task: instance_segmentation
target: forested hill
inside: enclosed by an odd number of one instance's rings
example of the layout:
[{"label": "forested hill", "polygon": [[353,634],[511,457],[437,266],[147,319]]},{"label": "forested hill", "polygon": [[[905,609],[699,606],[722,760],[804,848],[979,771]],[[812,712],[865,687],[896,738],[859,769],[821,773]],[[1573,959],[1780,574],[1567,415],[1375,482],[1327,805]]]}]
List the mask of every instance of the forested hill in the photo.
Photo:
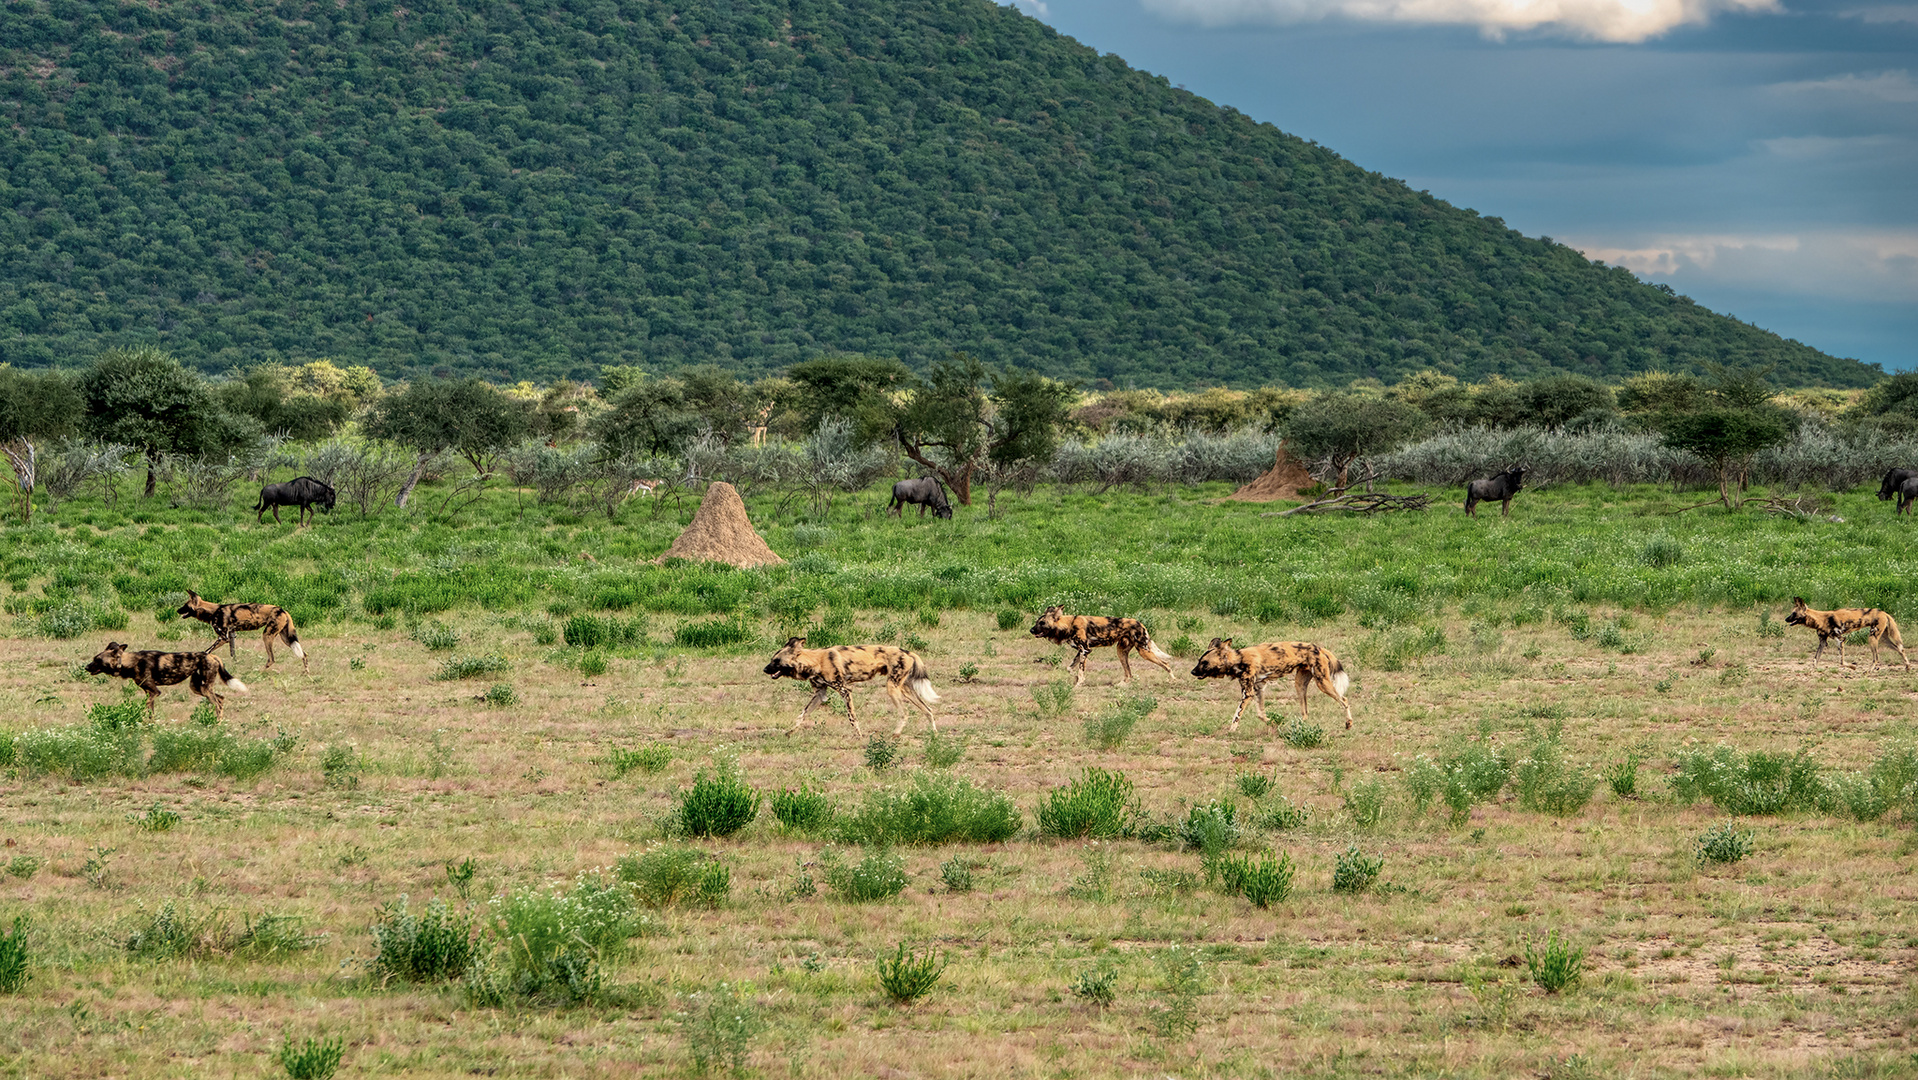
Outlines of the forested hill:
[{"label": "forested hill", "polygon": [[755,374],[833,350],[898,356],[916,365],[955,349],[1096,385],[1322,384],[1433,367],[1466,377],[1564,370],[1607,376],[1704,360],[1775,363],[1781,382],[1863,385],[1880,373],[1745,325],[1346,162],[1333,153],[1189,94],[984,0],[528,0],[137,3],[9,0],[0,19],[0,359],[24,365],[77,362],[104,346],[154,340],[209,370],[272,358],[365,362],[390,375],[436,369],[510,378],[586,377],[606,362],[668,367],[708,362]]}]

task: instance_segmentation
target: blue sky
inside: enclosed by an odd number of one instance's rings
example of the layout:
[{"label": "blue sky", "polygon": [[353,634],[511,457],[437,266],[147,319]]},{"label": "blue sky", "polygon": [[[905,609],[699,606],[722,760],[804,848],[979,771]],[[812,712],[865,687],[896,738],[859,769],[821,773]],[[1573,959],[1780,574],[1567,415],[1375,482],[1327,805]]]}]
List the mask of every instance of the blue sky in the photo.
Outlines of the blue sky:
[{"label": "blue sky", "polygon": [[1880,363],[1888,370],[1918,369],[1918,3],[1811,3],[1783,0],[1020,0],[1018,6],[1074,38],[1282,129],[1322,143],[1350,160],[1535,235],[1546,235],[1693,297],[1708,306],[1834,354]]}]

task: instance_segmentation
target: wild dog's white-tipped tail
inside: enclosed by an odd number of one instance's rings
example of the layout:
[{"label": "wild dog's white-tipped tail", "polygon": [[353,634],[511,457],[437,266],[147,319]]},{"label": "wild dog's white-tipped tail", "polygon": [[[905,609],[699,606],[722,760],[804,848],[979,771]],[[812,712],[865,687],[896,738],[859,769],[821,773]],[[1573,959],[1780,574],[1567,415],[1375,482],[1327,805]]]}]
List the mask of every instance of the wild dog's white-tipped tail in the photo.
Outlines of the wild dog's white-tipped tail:
[{"label": "wild dog's white-tipped tail", "polygon": [[919,700],[928,704],[935,703],[941,700],[927,677],[920,677],[910,680],[909,685],[912,692]]},{"label": "wild dog's white-tipped tail", "polygon": [[226,688],[242,693],[249,692],[247,686],[237,678],[227,675],[222,677]]},{"label": "wild dog's white-tipped tail", "polygon": [[1334,675],[1334,684],[1340,695],[1344,695],[1348,690],[1350,683],[1349,675],[1345,671],[1341,670]]},{"label": "wild dog's white-tipped tail", "polygon": [[291,650],[296,658],[304,659],[306,655],[303,648],[302,644],[295,640],[291,645]]},{"label": "wild dog's white-tipped tail", "polygon": [[1148,636],[1146,640],[1146,647],[1150,655],[1161,662],[1169,662],[1174,658],[1164,651]]}]

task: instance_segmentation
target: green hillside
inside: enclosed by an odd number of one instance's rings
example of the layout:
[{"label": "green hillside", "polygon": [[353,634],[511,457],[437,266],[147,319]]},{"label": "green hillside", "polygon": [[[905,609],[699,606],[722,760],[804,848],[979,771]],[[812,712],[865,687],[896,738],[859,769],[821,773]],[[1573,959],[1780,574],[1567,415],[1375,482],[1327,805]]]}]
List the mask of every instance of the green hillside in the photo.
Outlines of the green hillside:
[{"label": "green hillside", "polygon": [[1566,370],[1605,376],[1707,360],[1776,363],[1782,382],[1866,385],[1880,372],[1776,337],[1421,193],[1076,44],[1030,18],[981,0],[712,0],[674,4],[627,0],[117,3],[9,0],[0,22],[0,360],[27,365],[78,361],[105,346],[154,340],[208,370],[270,358],[365,362],[390,375],[433,369],[507,378],[586,377],[608,362],[671,367],[706,361],[757,374],[833,350],[895,355],[917,365],[955,349],[1096,385],[1321,384],[1433,367],[1464,377]]}]

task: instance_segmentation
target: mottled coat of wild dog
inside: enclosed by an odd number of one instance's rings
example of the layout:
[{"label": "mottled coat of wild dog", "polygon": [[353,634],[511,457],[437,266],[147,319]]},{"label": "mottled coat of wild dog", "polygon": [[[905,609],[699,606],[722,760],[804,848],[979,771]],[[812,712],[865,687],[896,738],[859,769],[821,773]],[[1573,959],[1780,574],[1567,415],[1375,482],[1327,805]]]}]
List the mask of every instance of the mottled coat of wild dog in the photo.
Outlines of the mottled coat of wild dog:
[{"label": "mottled coat of wild dog", "polygon": [[1819,634],[1819,645],[1813,656],[1814,662],[1820,657],[1828,642],[1836,641],[1838,655],[1842,660],[1845,636],[1859,630],[1868,630],[1874,667],[1878,665],[1880,639],[1899,653],[1907,671],[1912,666],[1902,646],[1901,636],[1895,619],[1888,613],[1874,608],[1822,610],[1810,609],[1802,597],[1793,597],[1793,611],[1785,617],[1785,624],[1805,627]]},{"label": "mottled coat of wild dog", "polygon": [[1270,722],[1263,704],[1263,686],[1266,681],[1290,674],[1294,676],[1302,721],[1307,715],[1307,683],[1315,684],[1320,691],[1338,701],[1345,710],[1346,730],[1353,726],[1353,714],[1345,694],[1350,681],[1339,660],[1330,650],[1311,642],[1278,642],[1259,644],[1240,649],[1233,647],[1231,638],[1215,638],[1191,672],[1197,678],[1237,678],[1241,686],[1242,698],[1234,714],[1230,730],[1236,731],[1247,702],[1255,702],[1260,718]]},{"label": "mottled coat of wild dog", "polygon": [[832,691],[839,692],[855,731],[860,731],[850,692],[850,685],[883,676],[887,679],[887,691],[900,715],[893,734],[903,731],[908,718],[904,704],[909,699],[926,717],[932,729],[936,731],[936,721],[930,705],[940,700],[929,680],[929,671],[921,658],[908,650],[890,645],[858,645],[813,649],[805,648],[805,637],[793,637],[773,656],[762,672],[776,679],[787,678],[809,681],[815,691],[791,730],[796,732],[804,725],[808,713]]},{"label": "mottled coat of wild dog", "polygon": [[278,605],[260,603],[216,604],[201,599],[196,592],[188,591],[188,600],[177,610],[182,619],[195,619],[208,623],[219,638],[208,650],[213,650],[223,643],[228,646],[230,657],[235,655],[234,635],[239,631],[262,630],[262,638],[267,654],[266,668],[270,669],[275,662],[274,643],[276,639],[287,645],[293,654],[302,660],[303,671],[309,670],[307,658],[290,615]]},{"label": "mottled coat of wild dog", "polygon": [[249,689],[241,682],[226,673],[220,660],[212,652],[178,653],[145,650],[129,652],[126,644],[111,642],[95,656],[86,669],[89,674],[109,675],[129,679],[147,694],[149,716],[153,715],[156,701],[162,687],[187,682],[192,692],[208,700],[216,709],[216,719],[223,714],[222,688],[244,693]]},{"label": "mottled coat of wild dog", "polygon": [[1075,675],[1074,686],[1082,684],[1089,655],[1093,648],[1114,646],[1123,672],[1123,681],[1130,682],[1132,677],[1128,654],[1135,651],[1144,659],[1171,674],[1171,656],[1160,649],[1152,640],[1148,630],[1140,620],[1126,617],[1082,616],[1067,616],[1059,605],[1047,608],[1029,630],[1032,635],[1073,647],[1076,654],[1070,666]]}]

